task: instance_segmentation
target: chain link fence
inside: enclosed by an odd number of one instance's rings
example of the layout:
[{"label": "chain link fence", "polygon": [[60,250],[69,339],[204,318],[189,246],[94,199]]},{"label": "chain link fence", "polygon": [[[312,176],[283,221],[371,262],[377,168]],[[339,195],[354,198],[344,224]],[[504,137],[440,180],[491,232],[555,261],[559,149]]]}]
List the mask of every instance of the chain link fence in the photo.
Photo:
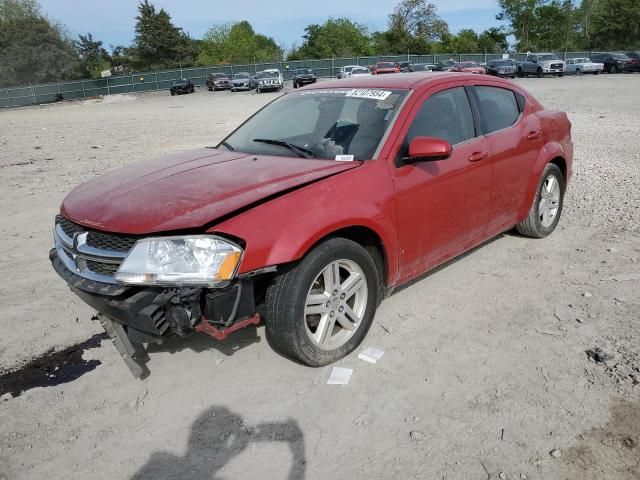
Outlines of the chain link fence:
[{"label": "chain link fence", "polygon": [[[42,84],[0,89],[0,107],[10,107],[49,103],[64,100],[80,99],[115,94],[144,92],[149,91],[168,90],[174,81],[184,78],[190,79],[196,86],[204,86],[206,79],[210,73],[219,72],[232,76],[234,73],[245,72],[253,73],[267,69],[276,68],[282,72],[285,80],[290,80],[294,69],[304,67],[311,68],[319,78],[327,78],[336,76],[340,67],[348,65],[370,66],[383,61],[433,64],[452,59],[456,61],[472,61],[484,63],[490,60],[502,58],[502,54],[432,54],[430,55],[395,55],[322,59],[237,65],[223,65],[195,68],[183,68],[172,70],[121,75],[98,79],[81,80]],[[567,52],[559,55],[563,59],[569,58],[589,57],[591,52]],[[526,53],[516,53],[509,56],[519,61],[526,59]]]}]

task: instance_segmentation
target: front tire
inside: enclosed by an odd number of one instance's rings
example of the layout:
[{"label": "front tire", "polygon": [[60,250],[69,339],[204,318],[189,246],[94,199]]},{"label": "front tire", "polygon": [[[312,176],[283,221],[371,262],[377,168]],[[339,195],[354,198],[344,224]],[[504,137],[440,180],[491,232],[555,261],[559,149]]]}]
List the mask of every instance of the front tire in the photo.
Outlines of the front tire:
[{"label": "front tire", "polygon": [[610,73],[614,74],[618,73],[618,70],[617,66],[613,65],[610,68]]},{"label": "front tire", "polygon": [[523,69],[520,67],[518,67],[517,71],[517,75],[519,78],[523,78],[525,76],[524,73]]},{"label": "front tire", "polygon": [[549,163],[545,168],[542,174],[534,200],[529,212],[527,218],[516,226],[517,231],[521,234],[529,237],[538,238],[542,238],[552,233],[555,229],[560,218],[563,206],[563,201],[565,190],[564,178],[560,169],[557,165]]},{"label": "front tire", "polygon": [[266,335],[270,344],[276,351],[293,360],[309,366],[319,367],[335,362],[352,352],[363,340],[372,322],[379,300],[379,277],[374,260],[362,246],[350,240],[342,238],[332,238],[323,242],[312,250],[299,262],[282,272],[267,289],[266,302]]},{"label": "front tire", "polygon": [[536,74],[537,78],[543,78],[543,72],[542,68],[538,68],[536,72]]}]

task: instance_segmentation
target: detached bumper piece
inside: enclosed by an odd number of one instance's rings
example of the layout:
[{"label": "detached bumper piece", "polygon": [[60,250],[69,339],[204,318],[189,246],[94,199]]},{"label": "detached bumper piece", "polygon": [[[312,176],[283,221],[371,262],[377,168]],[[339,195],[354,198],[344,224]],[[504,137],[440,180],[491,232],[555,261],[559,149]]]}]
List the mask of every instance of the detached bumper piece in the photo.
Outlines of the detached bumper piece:
[{"label": "detached bumper piece", "polygon": [[109,284],[86,279],[69,270],[59,257],[54,248],[50,253],[50,260],[55,271],[64,279],[75,294],[98,312],[98,319],[135,377],[144,378],[149,372],[145,365],[148,359],[143,345],[153,343],[162,344],[164,338],[171,335],[187,336],[195,332],[205,333],[218,340],[224,340],[230,333],[260,322],[260,317],[256,312],[252,278],[241,279],[224,288],[216,289],[192,288],[132,287],[115,284]]}]

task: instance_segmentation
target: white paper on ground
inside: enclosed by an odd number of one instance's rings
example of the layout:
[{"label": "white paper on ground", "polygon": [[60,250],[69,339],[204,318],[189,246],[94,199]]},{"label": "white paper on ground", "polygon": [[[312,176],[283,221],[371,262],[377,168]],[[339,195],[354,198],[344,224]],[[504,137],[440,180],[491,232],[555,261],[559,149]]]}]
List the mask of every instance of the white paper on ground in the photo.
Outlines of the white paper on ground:
[{"label": "white paper on ground", "polygon": [[352,369],[339,367],[333,367],[331,374],[326,384],[333,385],[344,385],[348,384],[353,371]]},{"label": "white paper on ground", "polygon": [[384,354],[384,350],[374,347],[368,347],[358,355],[358,358],[364,361],[374,364],[381,359]]}]

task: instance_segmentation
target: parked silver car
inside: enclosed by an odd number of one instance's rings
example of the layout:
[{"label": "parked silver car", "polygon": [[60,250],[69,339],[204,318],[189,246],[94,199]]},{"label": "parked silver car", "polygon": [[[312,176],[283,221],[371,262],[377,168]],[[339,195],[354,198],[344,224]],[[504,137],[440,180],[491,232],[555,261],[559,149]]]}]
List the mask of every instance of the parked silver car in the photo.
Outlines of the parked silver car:
[{"label": "parked silver car", "polygon": [[350,78],[358,77],[363,76],[371,76],[371,72],[370,71],[367,67],[355,66],[351,71],[349,77]]},{"label": "parked silver car", "polygon": [[352,70],[355,68],[363,68],[358,65],[349,65],[341,67],[340,68],[337,75],[337,79],[350,78]]},{"label": "parked silver car", "polygon": [[254,75],[247,72],[241,72],[233,75],[232,79],[230,83],[230,90],[233,92],[240,90],[252,90],[256,89],[257,85],[257,81]]},{"label": "parked silver car", "polygon": [[578,75],[587,73],[596,75],[603,71],[604,67],[603,63],[592,62],[589,58],[575,58],[571,59],[567,59],[565,62],[565,72],[568,74],[574,74]]}]

